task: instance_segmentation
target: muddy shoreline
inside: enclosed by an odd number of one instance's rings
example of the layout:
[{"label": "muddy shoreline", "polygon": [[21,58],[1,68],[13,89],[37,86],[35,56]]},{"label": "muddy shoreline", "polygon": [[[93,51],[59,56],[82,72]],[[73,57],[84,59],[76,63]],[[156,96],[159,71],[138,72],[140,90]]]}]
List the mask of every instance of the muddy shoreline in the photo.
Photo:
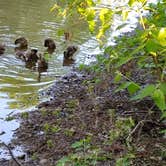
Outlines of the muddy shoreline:
[{"label": "muddy shoreline", "polygon": [[[126,91],[115,93],[114,92],[117,87],[114,83],[112,76],[106,73],[99,76],[101,81],[97,83],[94,81],[95,73],[74,71],[69,74],[56,81],[52,87],[43,94],[48,96],[49,100],[38,105],[36,109],[33,111],[18,115],[17,117],[21,122],[20,128],[15,131],[15,137],[10,146],[13,147],[19,145],[23,146],[25,154],[19,157],[13,157],[23,166],[40,166],[44,165],[51,166],[59,165],[58,160],[68,156],[67,165],[72,165],[78,161],[84,165],[111,166],[115,165],[116,160],[128,154],[133,154],[129,157],[132,161],[132,165],[145,165],[157,166],[166,165],[165,151],[166,147],[166,138],[159,132],[166,127],[164,123],[160,119],[160,111],[154,105],[152,101],[148,98],[142,101],[135,102],[130,100],[128,92]],[[138,71],[133,71],[133,76],[136,81],[142,84],[153,81],[153,79],[144,74],[145,75],[138,74]],[[9,160],[0,160],[0,166],[17,166],[18,164],[13,159]],[[110,131],[120,131],[123,130],[116,139],[116,136],[111,143]],[[129,123],[132,117],[134,125],[128,129],[123,127],[123,124]],[[133,132],[133,129],[144,119],[142,127]],[[130,149],[126,142],[126,141],[130,137]],[[82,146],[81,141],[82,139],[87,144]],[[148,110],[153,107],[153,112],[149,113]],[[93,156],[97,153],[97,157]]]}]

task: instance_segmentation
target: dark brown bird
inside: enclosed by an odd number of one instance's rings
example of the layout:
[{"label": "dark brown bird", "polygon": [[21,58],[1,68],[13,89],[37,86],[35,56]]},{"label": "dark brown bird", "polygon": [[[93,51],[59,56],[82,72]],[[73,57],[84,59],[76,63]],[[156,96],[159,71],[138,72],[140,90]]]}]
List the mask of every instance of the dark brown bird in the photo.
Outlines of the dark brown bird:
[{"label": "dark brown bird", "polygon": [[24,51],[28,49],[28,42],[26,38],[25,37],[21,37],[15,40],[15,44],[16,46],[15,51],[20,50],[24,50]]},{"label": "dark brown bird", "polygon": [[46,38],[48,39],[45,39],[44,43],[44,47],[47,47],[47,52],[51,54],[52,54],[56,48],[56,45],[53,39],[50,38]]},{"label": "dark brown bird", "polygon": [[5,50],[5,45],[4,44],[0,44],[0,55],[3,54],[4,54]]},{"label": "dark brown bird", "polygon": [[76,46],[68,46],[66,50],[64,52],[64,59],[73,59],[74,54],[75,54],[78,49],[78,47]]},{"label": "dark brown bird", "polygon": [[34,48],[29,51],[25,53],[25,61],[28,62],[37,62],[39,58],[37,54],[38,50]]},{"label": "dark brown bird", "polygon": [[42,70],[46,70],[48,67],[48,63],[42,55],[43,54],[39,54],[39,58],[37,62],[38,66],[38,70],[41,71]]}]

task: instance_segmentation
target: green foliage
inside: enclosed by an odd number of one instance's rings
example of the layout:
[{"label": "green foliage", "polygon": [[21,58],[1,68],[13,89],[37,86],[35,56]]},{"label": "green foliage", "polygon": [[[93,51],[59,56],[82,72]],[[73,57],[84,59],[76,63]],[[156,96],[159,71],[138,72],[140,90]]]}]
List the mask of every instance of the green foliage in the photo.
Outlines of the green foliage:
[{"label": "green foliage", "polygon": [[77,149],[84,148],[84,149],[88,147],[89,147],[89,145],[91,141],[91,137],[87,137],[87,138],[74,142],[71,146],[72,148]]},{"label": "green foliage", "polygon": [[[100,5],[100,2],[95,2],[91,0],[85,0],[81,1],[77,0],[72,0],[74,1],[66,2],[67,7],[61,7],[60,4],[55,4],[51,11],[58,9],[58,13],[66,17],[65,13],[79,12],[77,13],[88,22],[90,31],[94,33],[96,28],[97,30],[96,38],[101,39],[105,34],[105,33],[110,27],[112,23],[112,19],[116,13],[122,15],[122,20],[126,20],[131,11],[133,7],[138,5],[138,3],[142,5],[137,11],[140,17],[140,21],[143,28],[143,30],[136,31],[135,35],[131,37],[125,36],[117,40],[117,45],[113,47],[109,47],[105,48],[105,54],[110,57],[107,58],[101,55],[97,57],[98,63],[90,67],[90,70],[96,73],[101,73],[106,71],[109,72],[111,71],[114,76],[114,83],[119,84],[120,82],[120,86],[114,91],[116,92],[127,89],[132,97],[131,100],[141,100],[147,97],[151,97],[160,110],[163,111],[166,109],[166,90],[164,81],[166,80],[166,59],[165,55],[166,51],[166,16],[165,14],[166,2],[161,0],[155,5],[151,4],[147,7],[147,0],[129,0],[128,3],[129,8],[124,6],[121,8],[116,9],[108,8],[96,8],[96,5]],[[154,73],[157,78],[156,83],[141,86],[131,80],[126,71],[131,68],[130,62],[135,61],[138,67],[150,70],[149,74]],[[145,18],[141,15],[141,10],[149,10],[150,14],[149,17]],[[85,66],[81,64],[80,68],[81,70],[85,68]],[[124,74],[124,69],[126,70]],[[124,26],[124,23],[121,24]]]},{"label": "green foliage", "polygon": [[137,100],[145,98],[143,97],[151,96],[155,90],[155,88],[156,90],[155,85],[147,85],[147,86],[139,91],[138,95],[135,96],[131,99],[133,100]]},{"label": "green foliage", "polygon": [[43,127],[44,132],[47,133],[56,133],[61,130],[59,126],[55,125],[51,124],[53,125],[51,125],[47,123],[45,123]]},{"label": "green foliage", "polygon": [[70,137],[74,135],[75,131],[72,127],[71,129],[65,129],[64,132],[65,135]]},{"label": "green foliage", "polygon": [[15,119],[15,117],[13,116],[8,116],[8,118],[7,116],[5,120],[7,121],[11,121]]},{"label": "green foliage", "polygon": [[124,137],[128,135],[131,130],[131,129],[134,125],[134,120],[133,122],[132,118],[118,118],[115,122],[115,126],[111,131],[110,129],[109,138],[109,144],[112,144],[113,142],[114,141],[121,137]]},{"label": "green foliage", "polygon": [[131,95],[132,95],[141,88],[140,87],[138,84],[137,84],[131,81],[127,81],[129,82],[125,82],[120,85],[115,91],[116,92],[118,92],[122,90],[127,88],[130,94]]},{"label": "green foliage", "polygon": [[47,140],[47,144],[48,148],[52,148],[53,146],[54,145],[52,140]]},{"label": "green foliage", "polygon": [[155,103],[159,108],[159,109],[163,111],[166,110],[166,106],[165,97],[163,91],[159,89],[156,89],[154,92],[152,97]]},{"label": "green foliage", "polygon": [[77,141],[70,146],[74,149],[75,149],[76,153],[72,153],[67,156],[64,157],[59,160],[58,161],[57,165],[60,166],[65,165],[82,166],[96,165],[97,160],[105,160],[105,158],[103,157],[98,157],[99,149],[93,148],[90,146],[91,138],[92,137],[88,137],[79,141]]},{"label": "green foliage", "polygon": [[[109,46],[104,49],[104,54],[97,56],[97,63],[90,66],[80,65],[80,70],[85,70],[96,74],[94,80],[83,82],[87,85],[89,93],[95,98],[94,92],[95,90],[95,86],[100,83],[103,74],[108,73],[112,76],[114,76],[113,83],[117,85],[116,93],[120,91],[127,90],[131,97],[131,101],[143,100],[147,97],[152,99],[160,111],[161,109],[161,117],[163,120],[166,116],[166,49],[166,13],[165,15],[166,3],[164,0],[159,0],[157,4],[150,4],[147,7],[147,0],[129,0],[127,6],[119,7],[114,9],[110,7],[104,8],[97,7],[101,3],[91,0],[73,0],[71,1],[66,1],[66,5],[62,7],[60,3],[58,3],[50,10],[55,11],[66,19],[75,12],[83,19],[87,21],[90,32],[96,34],[96,38],[100,41],[108,36],[106,32],[111,28],[113,17],[118,14],[122,17],[122,20],[126,20],[131,11],[135,6],[139,7],[137,10],[142,28],[140,30],[136,30],[132,36],[125,36],[115,39],[117,44],[114,46]],[[80,153],[74,153],[66,157],[59,160],[58,164],[61,165],[69,164],[76,165],[90,165],[91,162],[96,162],[97,158],[93,155],[81,153],[80,150],[90,150],[90,142],[86,138],[75,142],[71,146],[72,148]],[[121,137],[125,137],[129,135],[134,124],[133,119],[116,119],[111,120],[115,123],[114,128],[110,129],[108,141],[109,145]],[[130,159],[135,157],[134,155],[129,153],[116,160],[116,166],[126,165],[130,165]],[[143,71],[142,78],[144,76],[148,76],[153,80],[143,82],[132,79],[132,71],[136,72],[139,71]],[[142,14],[142,10],[149,10],[149,16],[145,18]],[[69,136],[74,134],[68,130],[64,132]],[[122,22],[122,23],[117,29],[124,27],[127,23]],[[70,103],[69,105],[73,108],[77,106],[77,101],[76,104]],[[108,112],[112,117],[112,109]]]},{"label": "green foliage", "polygon": [[119,158],[116,162],[116,166],[130,166],[131,165],[130,160],[131,159],[135,157],[133,154],[128,154],[124,156],[125,157]]},{"label": "green foliage", "polygon": [[29,116],[28,112],[22,112],[21,115],[22,118],[27,119]]}]

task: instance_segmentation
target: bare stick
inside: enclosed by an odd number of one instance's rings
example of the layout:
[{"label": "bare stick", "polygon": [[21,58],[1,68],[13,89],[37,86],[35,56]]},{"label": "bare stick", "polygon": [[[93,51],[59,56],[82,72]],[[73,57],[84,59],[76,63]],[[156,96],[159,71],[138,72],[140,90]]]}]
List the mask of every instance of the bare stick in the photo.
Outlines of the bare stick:
[{"label": "bare stick", "polygon": [[3,145],[8,149],[9,153],[14,161],[18,166],[22,166],[19,162],[14,156],[13,153],[8,145],[3,142],[1,144]]},{"label": "bare stick", "polygon": [[142,120],[140,121],[139,121],[137,125],[135,127],[129,134],[127,138],[128,141],[136,131],[140,128],[142,129],[143,125],[147,122],[153,122],[150,120]]}]

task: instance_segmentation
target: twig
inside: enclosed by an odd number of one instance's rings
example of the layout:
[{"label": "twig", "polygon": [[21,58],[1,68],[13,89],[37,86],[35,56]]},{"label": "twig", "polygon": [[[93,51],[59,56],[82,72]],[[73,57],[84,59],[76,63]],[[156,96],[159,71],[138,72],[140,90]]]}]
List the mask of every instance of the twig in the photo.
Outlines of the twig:
[{"label": "twig", "polygon": [[[129,134],[127,138],[127,140],[131,140],[130,139],[135,132],[140,128],[142,130],[143,125],[147,122],[151,122],[154,123],[150,120],[143,120],[139,121],[139,122],[135,127]],[[140,132],[139,131],[139,133],[140,133]]]},{"label": "twig", "polygon": [[1,144],[5,146],[8,150],[10,155],[15,163],[19,166],[22,166],[19,162],[14,156],[13,153],[8,145],[3,142]]}]

